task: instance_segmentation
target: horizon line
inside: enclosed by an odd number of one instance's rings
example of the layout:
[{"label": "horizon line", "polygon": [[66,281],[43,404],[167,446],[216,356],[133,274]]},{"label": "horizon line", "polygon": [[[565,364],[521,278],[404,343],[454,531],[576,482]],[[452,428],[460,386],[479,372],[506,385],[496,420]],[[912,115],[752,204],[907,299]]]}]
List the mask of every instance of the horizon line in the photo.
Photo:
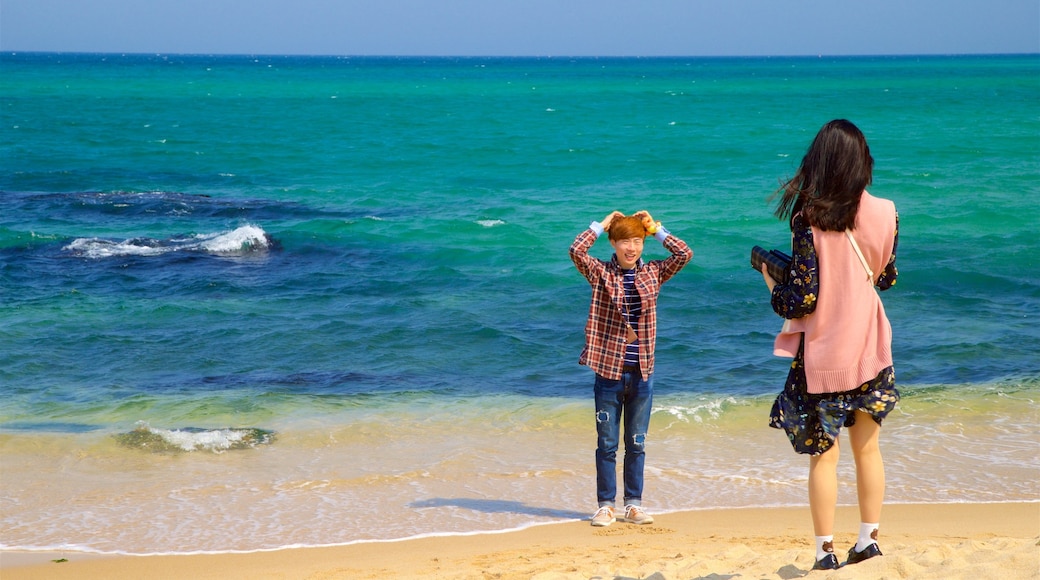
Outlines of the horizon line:
[{"label": "horizon line", "polygon": [[755,54],[709,55],[687,54],[662,55],[588,54],[561,55],[545,54],[367,54],[303,53],[198,52],[130,51],[90,51],[74,50],[66,51],[44,50],[22,50],[0,49],[0,54],[11,55],[28,54],[80,55],[145,56],[183,56],[206,57],[220,56],[237,57],[303,57],[326,58],[393,58],[498,59],[661,59],[694,58],[698,59],[757,58],[863,58],[950,57],[989,56],[1040,56],[1040,51],[1032,52],[902,53],[893,53],[855,54],[851,53],[785,54]]}]

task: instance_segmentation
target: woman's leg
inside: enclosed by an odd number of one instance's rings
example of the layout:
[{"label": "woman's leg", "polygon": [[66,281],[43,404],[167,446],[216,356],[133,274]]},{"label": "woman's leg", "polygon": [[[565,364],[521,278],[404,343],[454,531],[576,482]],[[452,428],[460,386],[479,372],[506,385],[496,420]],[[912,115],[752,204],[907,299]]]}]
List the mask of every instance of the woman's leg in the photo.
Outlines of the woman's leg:
[{"label": "woman's leg", "polygon": [[833,534],[833,525],[837,499],[837,466],[840,453],[837,439],[833,446],[822,454],[810,457],[809,477],[808,486],[810,508],[813,520],[814,532],[816,536],[829,536]]},{"label": "woman's leg", "polygon": [[861,522],[879,522],[885,490],[885,471],[879,445],[880,427],[868,413],[856,410],[855,423],[849,430],[849,440],[855,460],[856,467],[858,499]]}]

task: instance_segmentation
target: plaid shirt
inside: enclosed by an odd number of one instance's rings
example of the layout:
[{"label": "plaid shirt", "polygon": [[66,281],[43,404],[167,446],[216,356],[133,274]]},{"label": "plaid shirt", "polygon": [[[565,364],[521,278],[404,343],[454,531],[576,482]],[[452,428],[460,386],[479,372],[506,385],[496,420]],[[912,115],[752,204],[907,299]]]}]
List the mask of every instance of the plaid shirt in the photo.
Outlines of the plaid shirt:
[{"label": "plaid shirt", "polygon": [[[622,307],[625,295],[622,270],[614,255],[609,262],[589,256],[588,252],[600,234],[591,227],[577,236],[569,251],[571,258],[578,270],[589,282],[592,288],[592,296],[585,331],[585,346],[579,358],[579,364],[586,365],[603,377],[614,380],[621,379],[626,347],[626,335]],[[656,339],[656,307],[660,286],[681,270],[693,258],[693,252],[686,243],[661,228],[655,236],[672,255],[664,260],[639,261],[636,267],[635,285],[641,301],[642,310],[637,331],[640,344],[639,354],[641,372],[644,380],[648,380],[654,369],[654,355]]]}]

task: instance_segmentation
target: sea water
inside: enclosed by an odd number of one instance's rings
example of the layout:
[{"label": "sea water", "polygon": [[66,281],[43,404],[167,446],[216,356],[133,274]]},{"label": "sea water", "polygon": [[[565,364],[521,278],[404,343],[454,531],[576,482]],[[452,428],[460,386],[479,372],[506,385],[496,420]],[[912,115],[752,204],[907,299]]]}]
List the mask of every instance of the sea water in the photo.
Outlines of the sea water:
[{"label": "sea water", "polygon": [[[494,531],[588,517],[595,508],[593,373],[577,364],[590,290],[566,256],[575,235],[610,212],[647,210],[696,251],[692,263],[663,287],[644,503],[653,511],[805,504],[806,462],[766,420],[789,363],[770,354],[780,322],[748,257],[751,245],[783,247],[790,237],[769,199],[781,179],[792,175],[815,132],[828,120],[848,117],[866,133],[876,162],[872,194],[894,200],[901,218],[898,285],[882,295],[892,324],[900,404],[882,429],[890,502],[1036,501],[1040,496],[1040,139],[1040,59],[1036,55],[824,58],[370,58],[6,53],[0,61],[0,546],[10,549],[69,549],[140,554],[256,550]],[[844,458],[839,502],[856,503],[850,457]],[[608,259],[610,246],[600,241],[592,254]],[[645,257],[667,255],[654,241]]]}]

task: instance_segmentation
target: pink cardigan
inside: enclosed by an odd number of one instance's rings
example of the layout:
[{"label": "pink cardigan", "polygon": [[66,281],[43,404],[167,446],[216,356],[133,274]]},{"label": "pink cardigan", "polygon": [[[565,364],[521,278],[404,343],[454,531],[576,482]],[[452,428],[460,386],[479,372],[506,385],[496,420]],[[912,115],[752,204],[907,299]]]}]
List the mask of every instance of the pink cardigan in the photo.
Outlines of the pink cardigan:
[{"label": "pink cardigan", "polygon": [[877,376],[881,370],[892,365],[891,341],[892,331],[879,296],[874,285],[886,266],[892,253],[896,224],[895,206],[891,201],[874,197],[864,191],[861,198],[855,228],[851,231],[875,276],[871,281],[845,232],[823,231],[814,226],[812,230],[819,272],[819,290],[815,312],[802,318],[788,320],[774,342],[774,355],[794,358],[798,352],[800,333],[806,333],[804,358],[808,392],[816,394],[842,392],[854,389]]}]

